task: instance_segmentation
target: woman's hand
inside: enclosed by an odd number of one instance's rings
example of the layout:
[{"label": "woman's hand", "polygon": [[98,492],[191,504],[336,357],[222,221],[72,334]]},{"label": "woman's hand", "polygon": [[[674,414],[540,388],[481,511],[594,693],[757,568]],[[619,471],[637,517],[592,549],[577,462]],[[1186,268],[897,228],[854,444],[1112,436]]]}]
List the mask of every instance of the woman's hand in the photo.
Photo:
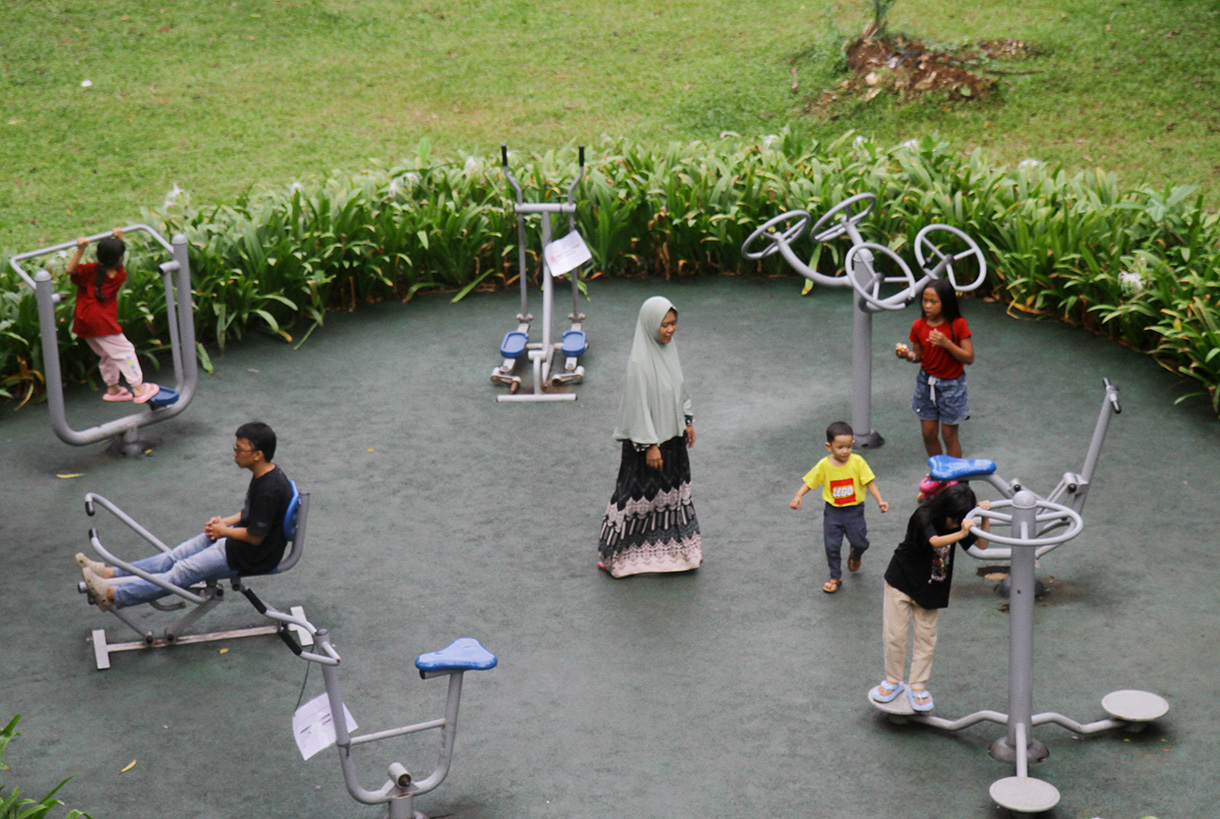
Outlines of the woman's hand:
[{"label": "woman's hand", "polygon": [[928,342],[934,346],[945,348],[950,347],[951,343],[949,337],[937,330],[933,330],[929,333]]},{"label": "woman's hand", "polygon": [[654,444],[647,450],[645,455],[646,463],[649,467],[655,470],[660,470],[663,466],[663,460],[659,446]]},{"label": "woman's hand", "polygon": [[685,429],[685,435],[687,447],[690,448],[694,447],[696,436],[692,425],[688,425]]}]

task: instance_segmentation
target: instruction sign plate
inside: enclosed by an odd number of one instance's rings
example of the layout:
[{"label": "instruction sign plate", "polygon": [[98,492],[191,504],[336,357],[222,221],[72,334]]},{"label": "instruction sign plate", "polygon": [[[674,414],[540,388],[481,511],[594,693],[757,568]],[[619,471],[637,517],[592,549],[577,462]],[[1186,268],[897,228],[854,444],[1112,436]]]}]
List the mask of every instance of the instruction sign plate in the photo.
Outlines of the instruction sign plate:
[{"label": "instruction sign plate", "polygon": [[[297,745],[304,759],[307,760],[336,742],[336,734],[328,698],[325,693],[316,697],[298,708],[293,717],[293,730]],[[348,731],[352,732],[358,727],[350,711],[345,704],[344,711]]]},{"label": "instruction sign plate", "polygon": [[547,268],[553,277],[562,276],[586,262],[592,259],[591,253],[578,232],[573,230],[561,239],[552,242],[544,248],[544,257]]}]

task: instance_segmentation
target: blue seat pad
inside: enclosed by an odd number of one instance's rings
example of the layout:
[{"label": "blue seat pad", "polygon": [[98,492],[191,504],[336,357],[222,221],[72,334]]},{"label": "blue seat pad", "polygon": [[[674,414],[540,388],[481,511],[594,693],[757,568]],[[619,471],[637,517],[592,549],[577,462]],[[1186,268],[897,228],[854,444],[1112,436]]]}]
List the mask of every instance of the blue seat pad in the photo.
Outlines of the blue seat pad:
[{"label": "blue seat pad", "polygon": [[460,638],[442,650],[423,654],[416,657],[415,666],[422,671],[473,670],[487,670],[495,667],[498,662],[497,656],[487,651],[475,638]]},{"label": "blue seat pad", "polygon": [[561,350],[565,356],[578,357],[584,354],[586,347],[586,335],[584,331],[572,330],[563,332]]},{"label": "blue seat pad", "polygon": [[528,340],[528,334],[521,331],[509,331],[504,337],[500,350],[502,356],[506,358],[519,358],[525,353]]},{"label": "blue seat pad", "polygon": [[931,477],[942,481],[963,479],[992,474],[996,471],[996,464],[988,459],[965,459],[957,458],[946,455],[935,455],[928,459]]}]

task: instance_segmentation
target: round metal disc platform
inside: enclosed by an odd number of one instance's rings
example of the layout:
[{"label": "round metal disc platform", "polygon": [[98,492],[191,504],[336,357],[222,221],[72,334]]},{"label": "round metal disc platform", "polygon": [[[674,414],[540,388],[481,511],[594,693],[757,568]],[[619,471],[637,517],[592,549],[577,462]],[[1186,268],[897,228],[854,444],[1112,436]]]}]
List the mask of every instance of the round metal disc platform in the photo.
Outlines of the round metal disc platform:
[{"label": "round metal disc platform", "polygon": [[1169,708],[1168,702],[1159,695],[1146,691],[1129,689],[1111,692],[1103,697],[1101,703],[1103,709],[1114,718],[1131,722],[1147,722],[1158,719],[1166,714]]},{"label": "round metal disc platform", "polygon": [[997,780],[991,786],[989,791],[993,800],[1001,806],[1019,815],[1040,813],[1049,810],[1059,803],[1060,795],[1056,787],[1048,782],[1034,778],[1013,776]]},{"label": "round metal disc platform", "polygon": [[905,688],[899,695],[889,702],[880,702],[872,697],[872,689],[869,689],[868,700],[871,705],[880,711],[889,715],[898,716],[918,716],[919,714],[912,709],[909,702]]}]

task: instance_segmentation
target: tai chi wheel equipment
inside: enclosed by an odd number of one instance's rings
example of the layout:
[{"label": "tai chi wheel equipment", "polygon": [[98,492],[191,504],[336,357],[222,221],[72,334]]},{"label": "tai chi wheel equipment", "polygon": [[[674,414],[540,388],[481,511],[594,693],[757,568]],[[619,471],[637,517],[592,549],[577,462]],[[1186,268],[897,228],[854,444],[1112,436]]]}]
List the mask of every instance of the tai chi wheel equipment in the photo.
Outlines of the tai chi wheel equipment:
[{"label": "tai chi wheel equipment", "polygon": [[[864,449],[879,448],[885,441],[871,423],[872,313],[899,310],[910,304],[929,281],[946,277],[957,290],[968,291],[978,288],[986,277],[986,266],[981,247],[960,230],[944,224],[932,224],[918,232],[915,244],[921,277],[917,278],[903,259],[886,246],[864,241],[858,227],[876,206],[876,195],[866,192],[844,199],[814,222],[806,210],[790,210],[765,222],[745,240],[741,252],[748,259],[760,260],[778,253],[790,267],[810,281],[829,287],[851,287],[855,292],[853,317],[852,392],[852,422],[856,446]],[[853,243],[845,259],[845,276],[825,276],[798,257],[792,246],[808,232],[817,245],[845,236]]]},{"label": "tai chi wheel equipment", "polygon": [[1045,760],[1050,755],[1046,745],[1031,736],[1034,726],[1053,722],[1079,735],[1086,736],[1119,728],[1136,731],[1167,713],[1169,705],[1161,696],[1145,691],[1126,690],[1111,692],[1101,702],[1109,717],[1085,725],[1055,712],[1032,714],[1033,626],[1035,592],[1034,577],[1035,550],[1057,545],[1076,537],[1084,526],[1077,511],[1055,502],[1037,498],[1031,491],[1021,489],[1012,498],[993,502],[991,509],[974,508],[967,516],[1009,526],[1013,534],[1005,536],[975,528],[972,533],[989,541],[1008,545],[1012,550],[1010,611],[1008,714],[983,710],[956,720],[914,713],[902,699],[883,704],[868,697],[874,706],[897,720],[931,725],[953,732],[986,720],[1006,726],[1006,734],[993,742],[988,753],[995,759],[1015,765],[1015,775],[996,780],[989,789],[992,800],[1020,817],[1032,816],[1054,808],[1061,796],[1054,784],[1029,776],[1028,765]]}]

